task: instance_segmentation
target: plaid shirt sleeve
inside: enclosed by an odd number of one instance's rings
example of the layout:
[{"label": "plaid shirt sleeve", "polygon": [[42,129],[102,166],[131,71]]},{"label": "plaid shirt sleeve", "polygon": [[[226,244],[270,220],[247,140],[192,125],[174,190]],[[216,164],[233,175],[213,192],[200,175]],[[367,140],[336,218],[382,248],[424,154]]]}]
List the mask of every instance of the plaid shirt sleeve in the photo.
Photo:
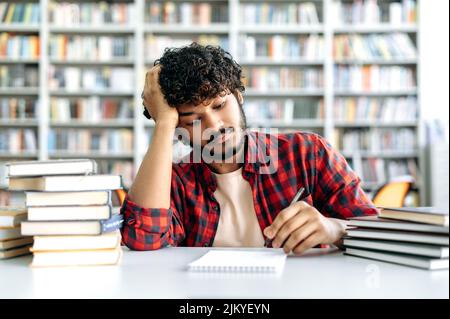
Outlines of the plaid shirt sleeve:
[{"label": "plaid shirt sleeve", "polygon": [[124,216],[124,225],[121,230],[123,243],[132,250],[155,250],[169,245],[176,246],[185,238],[185,233],[183,225],[181,212],[183,211],[182,205],[183,201],[184,187],[174,169],[172,169],[171,192],[171,205],[169,209],[161,208],[145,208],[138,205],[130,200],[129,196],[126,197],[120,211]]},{"label": "plaid shirt sleeve", "polygon": [[314,193],[314,202],[319,204],[317,209],[326,216],[334,218],[346,219],[357,216],[372,215],[376,215],[377,211],[374,205],[361,188],[360,183],[360,179],[350,167],[344,157],[338,152],[322,137],[316,136],[317,140],[315,144],[315,165],[316,171],[313,175],[315,179],[314,184],[317,187]]}]

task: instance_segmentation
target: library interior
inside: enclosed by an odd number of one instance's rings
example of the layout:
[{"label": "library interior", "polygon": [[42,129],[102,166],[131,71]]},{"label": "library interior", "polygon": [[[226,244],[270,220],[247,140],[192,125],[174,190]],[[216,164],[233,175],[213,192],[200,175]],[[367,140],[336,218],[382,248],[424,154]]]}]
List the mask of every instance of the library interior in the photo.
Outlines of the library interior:
[{"label": "library interior", "polygon": [[[245,89],[243,106],[249,130],[265,132],[269,129],[282,133],[304,131],[318,134],[340,153],[361,181],[361,188],[377,207],[419,208],[426,207],[446,210],[446,221],[433,225],[436,237],[434,242],[415,242],[422,244],[431,244],[443,254],[436,258],[445,260],[448,269],[449,147],[449,71],[448,1],[437,0],[41,0],[0,1],[0,207],[27,206],[29,220],[22,220],[21,238],[17,239],[0,222],[0,236],[4,232],[3,252],[19,247],[21,256],[33,241],[26,236],[36,235],[33,248],[35,265],[58,264],[58,256],[45,256],[38,245],[78,247],[75,241],[50,242],[51,236],[67,233],[37,227],[35,221],[55,218],[57,213],[32,204],[45,202],[45,192],[25,192],[13,174],[14,163],[63,159],[80,166],[95,163],[95,173],[110,177],[95,182],[113,191],[111,184],[122,183],[123,189],[95,199],[82,192],[70,205],[79,205],[79,201],[113,201],[105,210],[68,211],[60,214],[70,220],[88,216],[92,221],[112,216],[111,210],[120,208],[152,141],[155,122],[144,117],[142,97],[146,74],[167,48],[180,47],[196,42],[202,45],[219,46],[229,53],[242,68]],[[174,156],[184,156],[190,147],[173,139]],[[64,191],[64,180],[58,183],[49,180],[45,191]],[[118,260],[118,249],[112,254],[102,260]],[[110,247],[115,247],[118,236],[108,237]],[[40,296],[53,295],[48,287]],[[204,292],[195,290],[192,295],[202,297]],[[373,248],[364,252],[376,253],[383,249]],[[252,296],[261,296],[255,285]],[[21,241],[8,247],[7,240]],[[57,206],[57,197],[48,206]],[[84,191],[81,187],[65,191]],[[120,182],[111,177],[121,175]],[[190,258],[182,255],[183,263]],[[80,258],[75,255],[64,260]],[[82,235],[99,234],[94,231]],[[405,289],[402,296],[409,296]]]}]

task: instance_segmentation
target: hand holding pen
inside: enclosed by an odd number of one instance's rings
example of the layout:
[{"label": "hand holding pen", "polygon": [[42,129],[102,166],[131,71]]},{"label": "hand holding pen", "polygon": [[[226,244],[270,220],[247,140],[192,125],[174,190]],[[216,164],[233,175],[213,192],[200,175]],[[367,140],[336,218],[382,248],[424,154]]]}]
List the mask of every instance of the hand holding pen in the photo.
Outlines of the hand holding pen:
[{"label": "hand holding pen", "polygon": [[288,254],[292,251],[295,254],[301,254],[308,249],[316,246],[320,244],[334,244],[340,240],[345,233],[345,222],[332,218],[328,218],[322,215],[317,209],[300,199],[304,192],[304,188],[300,188],[290,205],[281,211],[276,217],[272,224],[264,229],[264,235],[267,237],[266,246],[272,242],[272,248],[283,248],[284,252]]},{"label": "hand holding pen", "polygon": [[[297,202],[303,194],[305,190],[305,188],[303,187],[301,187],[294,197],[289,206],[290,206]],[[266,236],[265,243],[265,247],[269,247],[272,243],[272,240],[267,237]]]}]

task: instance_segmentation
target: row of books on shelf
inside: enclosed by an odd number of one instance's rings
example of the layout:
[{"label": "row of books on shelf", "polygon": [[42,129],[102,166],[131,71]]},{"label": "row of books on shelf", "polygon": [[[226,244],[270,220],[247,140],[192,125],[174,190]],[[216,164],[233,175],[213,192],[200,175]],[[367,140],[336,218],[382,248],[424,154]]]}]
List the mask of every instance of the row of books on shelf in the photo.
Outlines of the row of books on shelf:
[{"label": "row of books on shelf", "polygon": [[323,36],[313,34],[306,36],[288,36],[276,35],[268,37],[269,36],[259,36],[241,35],[240,40],[240,57],[248,59],[254,59],[257,57],[267,57],[276,60],[282,60],[286,58],[291,58],[314,59],[316,60],[324,58],[324,40]]},{"label": "row of books on shelf", "polygon": [[375,59],[392,60],[396,59],[400,60],[405,59],[415,59],[417,56],[417,52],[416,47],[407,33],[391,33],[390,34],[350,35],[338,35],[334,36],[333,51],[335,59],[355,59],[360,60]]},{"label": "row of books on shelf", "polygon": [[276,89],[316,89],[323,88],[323,70],[319,68],[302,68],[280,67],[244,67],[243,72],[245,76],[243,80],[245,86],[249,88],[261,90]]},{"label": "row of books on shelf", "polygon": [[39,82],[39,78],[38,67],[33,65],[27,65],[20,64],[16,65],[0,65],[0,87],[12,87],[16,88],[31,87],[37,87]]},{"label": "row of books on shelf", "polygon": [[395,66],[387,66],[371,65],[359,66],[355,65],[349,66],[337,65],[335,67],[334,78],[335,88],[343,90],[361,91],[384,92],[416,89],[416,84],[415,71],[413,67]]},{"label": "row of books on shelf", "polygon": [[36,35],[14,35],[7,33],[0,33],[0,58],[7,58],[16,59],[20,58],[29,59],[38,59],[40,54],[40,46],[39,37]]},{"label": "row of books on shelf", "polygon": [[[407,90],[412,90],[416,88],[415,72],[412,68],[395,66],[335,66],[335,88],[342,90],[384,92]],[[120,67],[99,67],[95,68],[63,67],[49,66],[50,77],[49,82],[49,89],[64,89],[68,91],[89,90],[103,90],[107,89],[118,92],[129,93],[133,91],[134,73],[132,68]],[[317,89],[323,87],[323,71],[319,68],[258,67],[243,67],[247,78],[243,80],[248,87],[262,90],[273,89],[299,88],[304,89]],[[0,87],[37,87],[39,78],[37,66],[23,65],[0,65]]]},{"label": "row of books on shelf", "polygon": [[25,98],[20,98],[12,97],[10,98],[0,98],[0,120],[13,119],[32,119],[36,117],[36,112],[37,100],[33,99]]},{"label": "row of books on shelf", "polygon": [[[2,259],[32,252],[34,257],[30,266],[39,267],[48,266],[113,265],[119,263],[122,255],[120,229],[124,220],[118,208],[112,206],[112,193],[122,190],[122,179],[120,175],[99,175],[96,161],[79,159],[73,160],[15,162],[7,164],[9,181],[8,190],[25,192],[25,207],[5,210],[0,215],[0,222],[6,225],[9,232],[1,233],[0,243],[9,244],[9,248],[1,247]],[[11,245],[11,240],[17,240],[20,236],[31,239],[25,250],[18,253],[18,245]]]},{"label": "row of books on shelf", "polygon": [[377,158],[366,158],[366,159],[354,157],[349,162],[352,168],[364,183],[369,183],[377,185],[381,185],[387,182],[402,178],[408,179],[413,181],[417,181],[420,174],[416,159],[396,160],[388,160]]},{"label": "row of books on shelf", "polygon": [[[395,25],[406,23],[415,23],[417,19],[417,4],[415,0],[407,0],[387,2],[372,0],[345,2],[338,0],[333,0],[332,18],[335,23],[350,24],[368,24],[389,23]],[[53,24],[69,26],[81,24],[128,24],[135,20],[135,3],[110,3],[105,1],[89,3],[57,2],[52,0],[49,4],[49,19]],[[229,21],[229,9],[227,3],[211,3],[203,2],[199,3],[166,1],[162,2],[153,1],[147,2],[144,14],[146,22],[171,24],[176,23],[193,25],[198,24],[225,23]],[[322,7],[318,2],[310,2],[297,3],[240,3],[240,20],[242,24],[296,24],[307,25],[320,23],[322,19]],[[39,23],[40,8],[38,3],[5,3],[0,3],[0,21],[6,23]]]},{"label": "row of books on shelf", "polygon": [[[417,55],[415,45],[406,33],[393,33],[385,35],[336,35],[334,39],[334,57],[339,60],[346,59],[382,59],[387,60],[400,59],[415,59]],[[68,35],[54,35],[50,37],[49,52],[51,58],[83,60],[96,60],[107,61],[113,58],[128,57],[133,56],[133,38],[120,36],[90,36]],[[276,35],[271,37],[242,35],[240,39],[240,56],[249,59],[257,57],[269,57],[275,59],[291,58],[322,59],[324,51],[324,41],[323,36],[314,34],[300,37]],[[176,38],[168,36],[161,36],[147,35],[145,44],[147,55],[153,58],[160,56],[166,47],[177,47],[187,45],[194,41],[201,44],[219,45],[225,49],[229,46],[227,37],[202,35],[195,37]],[[0,36],[0,57],[37,59],[39,55],[39,37],[34,35],[11,35],[3,32]]]},{"label": "row of books on shelf", "polygon": [[91,90],[103,90],[107,89],[112,91],[128,93],[134,91],[134,72],[133,68],[117,67],[98,67],[94,68],[90,67],[69,67],[49,66],[49,72],[50,76],[49,83],[49,89],[63,89],[68,91]]},{"label": "row of books on shelf", "polygon": [[397,208],[381,207],[377,209],[377,215],[351,218],[347,223],[348,227],[347,234],[344,238],[343,243],[347,255],[377,260],[425,269],[432,270],[449,268],[449,214],[448,207],[442,209],[430,207],[401,207]]},{"label": "row of books on shelf", "polygon": [[58,35],[54,35],[50,37],[49,48],[49,55],[53,58],[65,60],[65,59],[72,60],[92,61],[93,60],[107,61],[116,58],[123,58],[133,56],[133,46],[134,42],[132,37],[116,36],[102,36]]},{"label": "row of books on shelf", "polygon": [[197,25],[207,25],[213,23],[228,23],[228,7],[227,3],[220,2],[214,3],[202,2],[198,3],[192,2],[180,2],[166,1],[162,2],[156,1],[151,1],[146,3],[145,15],[145,21],[151,23],[174,24]]},{"label": "row of books on shelf", "polygon": [[361,0],[349,2],[338,0],[332,0],[332,10],[331,8],[333,22],[344,24],[365,24],[370,25],[382,23],[389,23],[393,25],[415,23],[417,19],[417,4],[415,0],[388,1],[368,0]]},{"label": "row of books on shelf", "polygon": [[255,122],[267,120],[281,120],[287,123],[296,119],[324,119],[324,106],[323,99],[287,99],[285,100],[247,100],[243,105],[246,117],[249,122]]},{"label": "row of books on shelf", "polygon": [[56,153],[61,151],[72,152],[84,152],[87,154],[92,151],[104,154],[120,154],[127,153],[131,154],[133,150],[133,131],[129,129],[83,129],[61,128],[54,128],[49,131],[48,142],[48,147],[49,153]]},{"label": "row of books on shelf", "polygon": [[393,129],[389,128],[365,128],[363,129],[336,129],[334,135],[335,142],[334,144],[337,148],[356,156],[358,155],[358,150],[362,151],[379,152],[383,151],[404,152],[415,152],[417,145],[415,129],[405,128],[397,128]]},{"label": "row of books on shelf", "polygon": [[54,24],[60,26],[88,25],[92,25],[96,26],[104,24],[121,25],[132,23],[135,21],[135,7],[134,3],[125,3],[100,1],[98,2],[63,2],[49,1],[49,21]]},{"label": "row of books on shelf", "polygon": [[145,36],[144,46],[144,50],[146,58],[150,60],[155,60],[161,57],[167,47],[180,47],[188,45],[194,42],[203,45],[211,45],[218,46],[222,47],[225,51],[229,51],[229,40],[227,36],[208,35],[206,34],[195,36],[170,36],[149,34]]},{"label": "row of books on shelf", "polygon": [[51,120],[59,122],[69,122],[72,120],[77,120],[85,122],[99,122],[103,120],[114,119],[118,120],[131,119],[133,112],[133,102],[129,99],[120,99],[102,98],[95,96],[87,98],[78,98],[72,99],[51,97],[50,104],[50,116]]},{"label": "row of books on shelf", "polygon": [[347,121],[356,123],[359,121],[379,121],[385,123],[396,121],[415,121],[418,117],[418,112],[417,97],[405,97],[373,98],[363,97],[357,98],[349,97],[347,98],[336,98],[334,101],[334,106],[333,111],[335,120],[342,121]]},{"label": "row of books on shelf", "polygon": [[0,152],[5,153],[19,153],[24,151],[29,152],[37,152],[37,144],[36,131],[32,129],[0,128]]},{"label": "row of books on shelf", "polygon": [[288,3],[279,3],[240,3],[240,18],[241,24],[285,24],[308,25],[315,25],[320,23],[322,14],[314,2]]},{"label": "row of books on shelf", "polygon": [[16,23],[35,24],[39,23],[40,19],[40,7],[38,2],[23,3],[19,2],[13,3],[15,2],[10,3],[6,2],[0,2],[0,23]]},{"label": "row of books on shelf", "polygon": [[[415,121],[418,117],[417,97],[397,97],[379,98],[361,97],[357,98],[348,97],[346,98],[335,98],[334,103],[333,114],[335,120],[351,122],[365,121],[378,121],[382,123],[388,123],[398,121]],[[72,120],[79,120],[84,122],[97,121],[108,119],[131,119],[133,112],[133,102],[129,99],[104,98],[94,96],[86,98],[76,98],[72,99],[51,97],[50,102],[51,121],[66,122]],[[301,99],[267,100],[247,100],[244,106],[247,118],[276,119],[307,118],[323,118],[323,99],[311,99],[303,98]],[[28,98],[14,98],[0,98],[0,119],[32,119],[36,117],[36,110],[37,100]]]}]

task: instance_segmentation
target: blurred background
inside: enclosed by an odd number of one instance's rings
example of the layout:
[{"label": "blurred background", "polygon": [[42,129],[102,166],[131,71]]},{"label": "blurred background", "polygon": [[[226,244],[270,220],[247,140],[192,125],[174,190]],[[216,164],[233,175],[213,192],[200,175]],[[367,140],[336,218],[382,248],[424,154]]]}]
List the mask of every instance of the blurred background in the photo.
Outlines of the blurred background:
[{"label": "blurred background", "polygon": [[363,188],[379,204],[386,200],[406,206],[448,206],[449,130],[448,64],[449,58],[448,30],[450,2],[443,0],[246,0],[100,1],[76,0],[66,1],[46,0],[0,1],[0,206],[24,201],[21,193],[7,192],[4,163],[19,160],[70,158],[93,158],[98,162],[101,173],[122,174],[126,188],[130,186],[150,140],[154,123],[142,115],[141,95],[145,73],[167,47],[181,46],[195,41],[201,44],[219,45],[231,53],[244,69],[246,87],[244,107],[251,129],[277,128],[279,132],[298,130],[312,131],[326,137],[345,157],[361,178]]}]

